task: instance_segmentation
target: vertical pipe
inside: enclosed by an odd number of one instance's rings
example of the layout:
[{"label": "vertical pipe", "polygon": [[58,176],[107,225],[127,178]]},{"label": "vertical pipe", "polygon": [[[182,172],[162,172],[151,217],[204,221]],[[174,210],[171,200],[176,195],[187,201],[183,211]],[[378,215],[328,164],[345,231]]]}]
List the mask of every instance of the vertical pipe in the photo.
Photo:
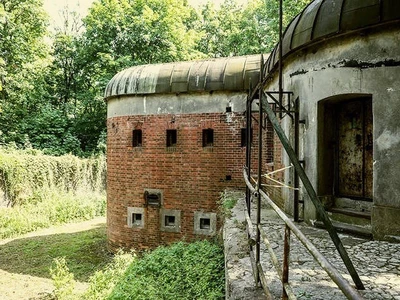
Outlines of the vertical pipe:
[{"label": "vertical pipe", "polygon": [[[249,95],[247,100],[246,121],[246,162],[248,178],[250,181],[251,171],[251,145],[252,139],[251,135],[252,119],[252,100]],[[246,206],[249,216],[250,214],[251,196],[251,192],[247,189],[246,190]],[[250,91],[251,93],[251,88]]]},{"label": "vertical pipe", "polygon": [[[288,283],[289,279],[289,265],[290,245],[290,229],[288,225],[286,223],[285,227],[284,244],[283,264],[282,281],[282,286],[284,286]],[[286,291],[283,287],[282,294],[282,299],[288,299],[288,296]]]},{"label": "vertical pipe", "polygon": [[279,0],[279,106],[280,104],[279,113],[279,117],[282,118],[283,95],[283,78],[282,74],[283,70],[282,69],[282,59],[283,53],[282,42],[283,22],[283,1]]},{"label": "vertical pipe", "polygon": [[[295,103],[294,124],[294,140],[295,138],[294,144],[294,148],[297,158],[299,158],[299,98],[296,98]],[[298,173],[296,169],[294,169],[294,214],[294,221],[297,222],[299,221],[299,192],[298,187],[299,189],[299,178]]]},{"label": "vertical pipe", "polygon": [[[257,208],[256,221],[257,225],[256,230],[256,264],[260,263],[260,232],[259,227],[261,220],[261,196],[260,191],[261,187],[262,169],[262,155],[263,145],[262,141],[263,141],[262,135],[263,131],[263,113],[262,100],[263,88],[260,84],[259,91],[259,101],[258,132],[258,169],[257,192]],[[261,54],[260,73],[260,82],[262,82],[263,72],[263,57]],[[259,282],[259,275],[257,271],[256,281]]]}]

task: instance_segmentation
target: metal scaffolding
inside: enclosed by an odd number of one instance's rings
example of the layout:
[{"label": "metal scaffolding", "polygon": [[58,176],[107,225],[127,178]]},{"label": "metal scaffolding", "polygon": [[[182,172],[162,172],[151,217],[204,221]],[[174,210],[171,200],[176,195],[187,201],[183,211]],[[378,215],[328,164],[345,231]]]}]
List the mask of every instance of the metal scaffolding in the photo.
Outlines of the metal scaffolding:
[{"label": "metal scaffolding", "polygon": [[[261,58],[259,83],[248,94],[246,109],[246,164],[243,174],[246,184],[247,228],[250,241],[250,253],[255,281],[261,284],[268,298],[272,299],[261,264],[260,251],[261,241],[265,244],[271,256],[272,262],[281,278],[283,287],[282,299],[296,299],[289,283],[290,232],[294,233],[336,284],[349,299],[362,299],[359,293],[341,275],[302,233],[295,224],[299,219],[299,206],[302,202],[299,198],[299,184],[301,180],[304,187],[320,218],[323,222],[345,265],[354,282],[357,289],[365,289],[340,239],[314,189],[304,169],[304,161],[299,160],[299,125],[301,121],[299,117],[300,98],[293,99],[293,92],[283,90],[282,61],[282,0],[280,0],[279,84],[278,91],[265,91],[265,65],[263,55]],[[294,223],[285,214],[267,195],[262,189],[263,133],[265,129],[263,122],[267,117],[270,121],[294,168],[294,196]],[[281,268],[270,245],[266,234],[261,226],[261,200],[266,201],[277,213],[285,223],[284,254],[283,265]],[[252,178],[251,174],[252,170],[251,135],[253,122],[258,122],[257,169],[257,179]],[[294,147],[290,142],[281,126],[280,120],[287,116],[294,122]],[[250,216],[251,212],[251,198],[256,199],[257,212],[256,217],[256,224],[252,223]],[[254,117],[252,109],[255,100],[258,105],[258,117]],[[284,105],[284,96],[286,96],[288,105]],[[252,180],[255,184],[253,187]]]}]

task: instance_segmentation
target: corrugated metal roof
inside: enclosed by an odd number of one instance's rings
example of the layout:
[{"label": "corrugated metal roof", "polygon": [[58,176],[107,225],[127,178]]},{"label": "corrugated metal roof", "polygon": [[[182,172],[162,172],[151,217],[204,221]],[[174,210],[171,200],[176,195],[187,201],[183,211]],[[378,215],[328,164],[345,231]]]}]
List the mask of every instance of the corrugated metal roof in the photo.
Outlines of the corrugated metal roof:
[{"label": "corrugated metal roof", "polygon": [[247,56],[211,59],[187,62],[183,62],[160,64],[142,65],[129,68],[120,72],[113,77],[106,87],[105,98],[123,95],[134,94],[180,93],[188,92],[211,91],[218,91],[222,90],[231,91],[247,91],[251,82],[254,86],[259,82],[260,64],[260,55]]},{"label": "corrugated metal roof", "polygon": [[[315,0],[308,5],[299,15],[294,18],[284,32],[282,46],[283,57],[295,51],[306,47],[327,38],[333,37],[337,35],[355,32],[371,27],[400,21],[400,0]],[[279,45],[277,45],[270,56],[266,64],[265,74],[268,74],[276,68],[279,59],[278,54],[278,49]]]}]

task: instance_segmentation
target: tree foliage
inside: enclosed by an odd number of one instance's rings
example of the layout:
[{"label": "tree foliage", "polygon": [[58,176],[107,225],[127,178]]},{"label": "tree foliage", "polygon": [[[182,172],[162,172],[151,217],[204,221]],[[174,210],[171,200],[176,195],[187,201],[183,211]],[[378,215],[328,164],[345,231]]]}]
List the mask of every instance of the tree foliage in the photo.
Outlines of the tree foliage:
[{"label": "tree foliage", "polygon": [[[50,34],[47,31],[48,19],[43,9],[42,0],[0,0],[0,144],[13,144],[20,148],[41,148],[46,154],[59,155],[70,153],[78,155],[88,155],[104,150],[106,107],[103,97],[106,84],[118,72],[133,65],[189,60],[206,57],[218,57],[271,52],[278,39],[279,1],[261,0],[251,0],[245,5],[240,5],[234,0],[227,0],[217,7],[211,1],[197,9],[190,6],[186,0],[96,0],[83,20],[76,12],[63,8],[61,15],[63,23]],[[311,0],[284,0],[284,26]]]}]

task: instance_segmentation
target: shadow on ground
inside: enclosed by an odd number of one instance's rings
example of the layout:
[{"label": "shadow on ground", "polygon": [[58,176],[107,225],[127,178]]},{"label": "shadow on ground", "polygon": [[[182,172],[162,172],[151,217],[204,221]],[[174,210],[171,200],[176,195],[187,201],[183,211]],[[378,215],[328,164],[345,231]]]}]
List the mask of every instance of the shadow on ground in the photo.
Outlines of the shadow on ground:
[{"label": "shadow on ground", "polygon": [[51,278],[49,270],[53,263],[53,259],[59,257],[65,257],[68,266],[70,270],[74,275],[75,279],[79,281],[87,281],[89,277],[106,264],[111,261],[112,255],[106,250],[106,239],[105,224],[101,224],[89,230],[71,233],[64,233],[22,238],[15,239],[7,243],[0,246],[0,269],[8,272],[34,276],[45,278]]}]

